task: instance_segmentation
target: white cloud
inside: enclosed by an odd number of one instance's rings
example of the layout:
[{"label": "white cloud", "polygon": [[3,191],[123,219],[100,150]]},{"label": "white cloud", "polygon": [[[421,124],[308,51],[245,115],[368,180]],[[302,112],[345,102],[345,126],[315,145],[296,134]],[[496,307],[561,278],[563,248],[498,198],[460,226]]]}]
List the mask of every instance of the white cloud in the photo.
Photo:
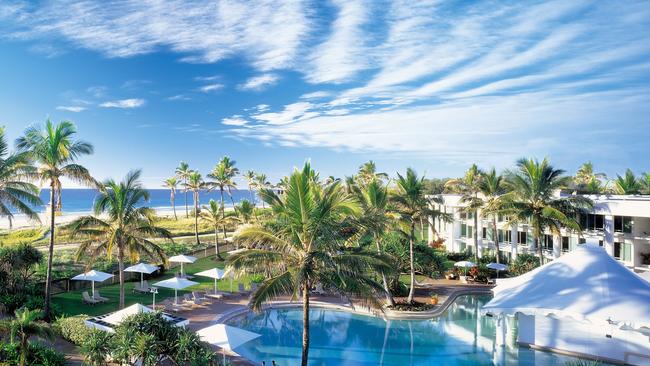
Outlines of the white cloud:
[{"label": "white cloud", "polygon": [[229,126],[243,126],[247,124],[247,121],[240,116],[236,115],[234,116],[222,119],[222,124]]},{"label": "white cloud", "polygon": [[145,100],[137,98],[128,99],[109,101],[99,104],[100,107],[108,108],[112,108],[131,109],[140,107],[145,104]]},{"label": "white cloud", "polygon": [[224,88],[224,84],[214,83],[212,84],[205,85],[199,88],[200,91],[206,93],[207,93],[219,90]]},{"label": "white cloud", "polygon": [[332,96],[332,92],[322,91],[317,91],[315,92],[307,93],[300,96],[300,99],[321,99],[326,98]]},{"label": "white cloud", "polygon": [[271,125],[282,125],[295,122],[299,120],[312,117],[318,114],[318,113],[308,111],[313,107],[313,103],[303,102],[298,102],[286,106],[282,112],[270,112],[253,115],[252,118],[258,121]]},{"label": "white cloud", "polygon": [[184,101],[191,100],[191,98],[190,97],[183,94],[178,94],[167,97],[166,99],[170,101]]},{"label": "white cloud", "polygon": [[270,106],[271,105],[265,104],[259,104],[254,108],[259,112],[264,112],[268,110],[269,110]]},{"label": "white cloud", "polygon": [[258,91],[262,90],[269,86],[276,84],[279,79],[279,76],[272,74],[263,74],[248,79],[245,83],[239,85],[239,89],[243,90],[247,90]]},{"label": "white cloud", "polygon": [[56,109],[59,110],[77,113],[86,110],[87,108],[80,106],[57,106]]}]

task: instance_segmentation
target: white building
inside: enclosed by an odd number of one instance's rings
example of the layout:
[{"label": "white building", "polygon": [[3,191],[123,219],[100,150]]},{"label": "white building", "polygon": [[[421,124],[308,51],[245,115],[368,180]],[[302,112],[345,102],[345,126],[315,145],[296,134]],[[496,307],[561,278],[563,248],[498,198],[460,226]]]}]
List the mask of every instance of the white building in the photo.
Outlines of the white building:
[{"label": "white building", "polygon": [[[644,254],[650,255],[650,196],[588,195],[595,203],[592,213],[581,218],[583,229],[582,235],[564,229],[559,237],[546,233],[541,241],[544,254],[548,259],[553,259],[576,248],[579,243],[594,242],[604,247],[608,254],[619,260],[627,267],[637,272],[650,271],[650,265],[642,259]],[[478,244],[473,239],[474,221],[472,215],[461,212],[463,205],[460,201],[461,195],[443,194],[444,203],[434,207],[453,216],[453,222],[436,221],[430,224],[429,233],[430,241],[434,238],[433,229],[437,230],[439,238],[443,238],[447,251],[456,252],[467,250],[474,251],[478,247],[480,255],[485,248],[494,252],[496,248],[493,236],[493,220],[491,216],[485,217],[478,212]],[[506,217],[497,217],[497,224],[499,249],[503,255],[513,259],[520,253],[537,253],[531,232],[526,225],[508,226]]]}]

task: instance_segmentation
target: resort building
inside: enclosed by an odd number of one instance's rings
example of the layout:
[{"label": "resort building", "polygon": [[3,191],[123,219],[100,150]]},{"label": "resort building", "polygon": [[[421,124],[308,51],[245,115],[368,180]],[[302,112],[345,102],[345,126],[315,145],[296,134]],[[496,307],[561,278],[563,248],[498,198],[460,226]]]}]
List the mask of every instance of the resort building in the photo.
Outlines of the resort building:
[{"label": "resort building", "polygon": [[[583,229],[582,233],[563,229],[560,236],[547,232],[541,240],[544,256],[549,259],[555,259],[576,248],[579,244],[588,242],[595,243],[605,248],[606,252],[629,268],[636,272],[650,271],[650,196],[632,195],[587,195],[594,203],[593,210],[587,215],[583,215],[579,218]],[[448,252],[476,251],[478,247],[479,257],[486,249],[493,252],[497,249],[495,243],[498,239],[499,250],[503,256],[513,259],[519,254],[524,253],[537,254],[531,231],[525,224],[508,226],[508,217],[496,216],[497,238],[493,236],[494,218],[490,215],[484,215],[479,211],[476,227],[471,213],[464,212],[460,194],[443,194],[443,204],[434,204],[434,208],[449,214],[453,218],[450,223],[439,219],[430,221],[428,237],[432,240],[436,238],[433,231],[437,231],[439,239],[443,239]],[[478,234],[478,239],[475,244],[473,237],[474,229]]]}]

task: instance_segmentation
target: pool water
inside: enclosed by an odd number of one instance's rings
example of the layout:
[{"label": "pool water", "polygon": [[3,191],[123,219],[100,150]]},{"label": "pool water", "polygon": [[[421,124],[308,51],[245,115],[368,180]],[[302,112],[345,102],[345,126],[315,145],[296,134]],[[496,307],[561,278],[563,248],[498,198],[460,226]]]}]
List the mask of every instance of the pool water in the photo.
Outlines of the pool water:
[{"label": "pool water", "polygon": [[[379,318],[326,309],[312,309],[310,313],[311,325],[310,365],[344,365],[348,366],[383,365],[387,366],[426,365],[561,365],[573,358],[547,352],[537,351],[522,347],[495,353],[494,340],[495,329],[492,318],[480,316],[479,308],[489,300],[490,296],[460,296],[440,317],[429,320],[384,320]],[[280,366],[300,365],[302,334],[302,308],[270,309],[258,314],[251,313],[232,319],[228,324],[261,334],[261,337],[235,349],[237,353],[259,364],[264,360],[268,366],[273,359]]]}]

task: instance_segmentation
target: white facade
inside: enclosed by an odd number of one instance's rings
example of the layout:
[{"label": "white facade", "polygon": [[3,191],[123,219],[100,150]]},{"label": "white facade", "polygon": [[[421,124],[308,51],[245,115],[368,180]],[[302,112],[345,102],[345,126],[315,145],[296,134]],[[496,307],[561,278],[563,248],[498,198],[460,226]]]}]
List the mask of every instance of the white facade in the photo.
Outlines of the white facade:
[{"label": "white facade", "polygon": [[[642,254],[650,253],[650,196],[589,195],[595,204],[591,214],[582,218],[584,231],[580,234],[563,229],[560,236],[554,237],[547,233],[540,243],[543,247],[543,252],[546,258],[553,259],[575,248],[578,244],[586,242],[598,243],[605,248],[608,253],[636,272],[650,271],[650,264],[644,263]],[[435,208],[454,217],[451,223],[440,220],[430,223],[429,238],[434,239],[433,229],[438,233],[438,238],[443,239],[448,252],[457,252],[479,248],[479,255],[484,250],[496,251],[496,246],[493,236],[494,220],[492,216],[485,217],[478,211],[478,243],[474,243],[473,235],[474,225],[473,217],[462,212],[463,205],[460,201],[461,195],[443,194],[444,204],[435,204]],[[520,253],[528,253],[537,254],[532,235],[526,224],[509,228],[506,217],[496,217],[497,233],[500,253],[513,259]]]}]

